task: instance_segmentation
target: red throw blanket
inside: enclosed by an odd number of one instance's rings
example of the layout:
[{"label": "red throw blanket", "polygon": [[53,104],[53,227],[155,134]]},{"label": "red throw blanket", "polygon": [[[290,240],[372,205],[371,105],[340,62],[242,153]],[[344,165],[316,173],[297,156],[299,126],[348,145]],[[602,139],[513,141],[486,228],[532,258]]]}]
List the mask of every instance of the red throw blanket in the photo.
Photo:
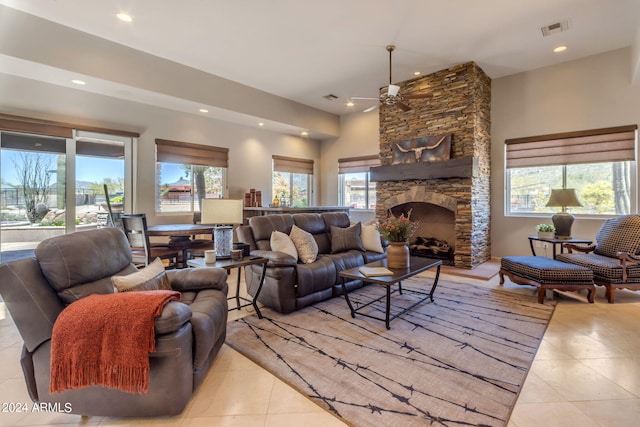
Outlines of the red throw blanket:
[{"label": "red throw blanket", "polygon": [[51,366],[50,389],[52,393],[95,385],[99,385],[132,393],[147,393],[149,385],[149,353],[155,351],[154,321],[161,313],[164,306],[170,301],[180,299],[180,294],[175,291],[160,290],[156,291],[116,293],[105,295],[94,294],[81,299],[69,305],[60,313],[53,327],[51,350]]}]

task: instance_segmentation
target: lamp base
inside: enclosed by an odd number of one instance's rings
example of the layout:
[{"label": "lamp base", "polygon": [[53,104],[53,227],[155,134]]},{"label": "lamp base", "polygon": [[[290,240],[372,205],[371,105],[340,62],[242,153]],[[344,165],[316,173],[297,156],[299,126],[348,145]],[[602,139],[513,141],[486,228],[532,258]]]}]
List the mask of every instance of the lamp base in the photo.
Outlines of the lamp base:
[{"label": "lamp base", "polygon": [[561,212],[553,215],[552,217],[552,221],[556,230],[555,235],[556,239],[571,239],[571,228],[575,218],[573,215],[565,212]]}]

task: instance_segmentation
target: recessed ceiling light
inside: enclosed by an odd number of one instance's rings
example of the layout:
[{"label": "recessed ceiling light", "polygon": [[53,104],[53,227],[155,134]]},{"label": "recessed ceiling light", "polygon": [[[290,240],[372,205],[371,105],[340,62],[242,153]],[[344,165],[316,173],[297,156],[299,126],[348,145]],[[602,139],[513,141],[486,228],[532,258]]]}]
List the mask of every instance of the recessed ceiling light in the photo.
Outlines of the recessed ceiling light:
[{"label": "recessed ceiling light", "polygon": [[126,23],[132,22],[132,16],[125,12],[121,12],[116,15],[118,19],[124,22],[128,22]]},{"label": "recessed ceiling light", "polygon": [[554,48],[553,50],[555,53],[559,53],[565,51],[567,48],[567,46],[562,45]]},{"label": "recessed ceiling light", "polygon": [[208,113],[209,111],[209,110],[202,108],[198,110],[203,113]]},{"label": "recessed ceiling light", "polygon": [[346,104],[346,106],[351,107],[355,106],[354,105],[353,101],[348,101]]},{"label": "recessed ceiling light", "polygon": [[302,131],[301,134],[303,136],[307,136],[309,135],[307,131]]},{"label": "recessed ceiling light", "polygon": [[264,123],[263,122],[259,122],[258,125],[258,126],[263,127],[264,125]]},{"label": "recessed ceiling light", "polygon": [[78,79],[73,79],[71,82],[77,85],[84,85],[87,83],[83,81]]},{"label": "recessed ceiling light", "polygon": [[421,73],[420,71],[416,71],[412,74],[414,74],[414,76],[418,76],[422,74]]}]

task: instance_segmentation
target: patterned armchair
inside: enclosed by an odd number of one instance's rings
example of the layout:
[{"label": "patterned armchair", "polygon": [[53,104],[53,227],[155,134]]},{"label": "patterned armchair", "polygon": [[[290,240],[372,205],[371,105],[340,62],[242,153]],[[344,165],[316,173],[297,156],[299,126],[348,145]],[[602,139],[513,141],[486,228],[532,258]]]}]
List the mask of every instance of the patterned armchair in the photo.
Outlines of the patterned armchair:
[{"label": "patterned armchair", "polygon": [[594,272],[594,284],[606,287],[606,295],[609,303],[613,303],[615,298],[615,290],[621,288],[633,290],[640,290],[640,215],[627,215],[605,221],[596,236],[596,245],[583,247],[567,243],[563,246],[568,249],[568,253],[557,255],[557,260],[589,268]]}]

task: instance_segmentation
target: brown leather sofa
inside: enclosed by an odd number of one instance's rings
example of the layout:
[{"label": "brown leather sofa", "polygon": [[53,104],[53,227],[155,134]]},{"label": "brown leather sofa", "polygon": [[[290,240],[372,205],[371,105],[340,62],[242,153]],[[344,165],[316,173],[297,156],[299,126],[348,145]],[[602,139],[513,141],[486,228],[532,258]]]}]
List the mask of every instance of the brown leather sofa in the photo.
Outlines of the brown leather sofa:
[{"label": "brown leather sofa", "polygon": [[51,394],[49,390],[51,337],[54,323],[65,306],[89,294],[105,294],[114,292],[110,276],[131,274],[137,270],[131,263],[132,257],[129,244],[123,232],[113,227],[76,233],[52,238],[41,242],[35,251],[35,258],[24,259],[0,265],[0,292],[24,341],[21,362],[28,391],[34,402],[56,403],[76,414],[102,416],[143,416],[175,415],[182,412],[197,387],[205,378],[208,370],[226,337],[227,305],[226,270],[214,268],[175,270],[166,272],[173,289],[181,292],[181,302],[170,301],[155,322],[156,353],[150,353],[149,391],[145,394],[132,394],[99,386],[94,386]]},{"label": "brown leather sofa", "polygon": [[[328,212],[319,214],[314,213],[284,214],[250,217],[248,225],[240,226],[236,230],[238,240],[250,245],[251,255],[268,258],[265,281],[258,298],[259,302],[282,313],[292,312],[314,303],[342,294],[339,272],[371,262],[385,258],[386,254],[382,253],[352,249],[337,253],[331,253],[331,226],[346,228],[351,225],[347,213]],[[271,250],[270,241],[271,235],[275,230],[289,235],[294,224],[298,227],[312,234],[318,246],[318,257],[314,262],[307,264],[299,262],[293,257],[282,252]],[[252,265],[245,268],[245,276],[248,292],[253,296],[257,290],[262,270],[262,265]],[[363,282],[356,280],[345,283],[348,291],[361,287]]]}]

